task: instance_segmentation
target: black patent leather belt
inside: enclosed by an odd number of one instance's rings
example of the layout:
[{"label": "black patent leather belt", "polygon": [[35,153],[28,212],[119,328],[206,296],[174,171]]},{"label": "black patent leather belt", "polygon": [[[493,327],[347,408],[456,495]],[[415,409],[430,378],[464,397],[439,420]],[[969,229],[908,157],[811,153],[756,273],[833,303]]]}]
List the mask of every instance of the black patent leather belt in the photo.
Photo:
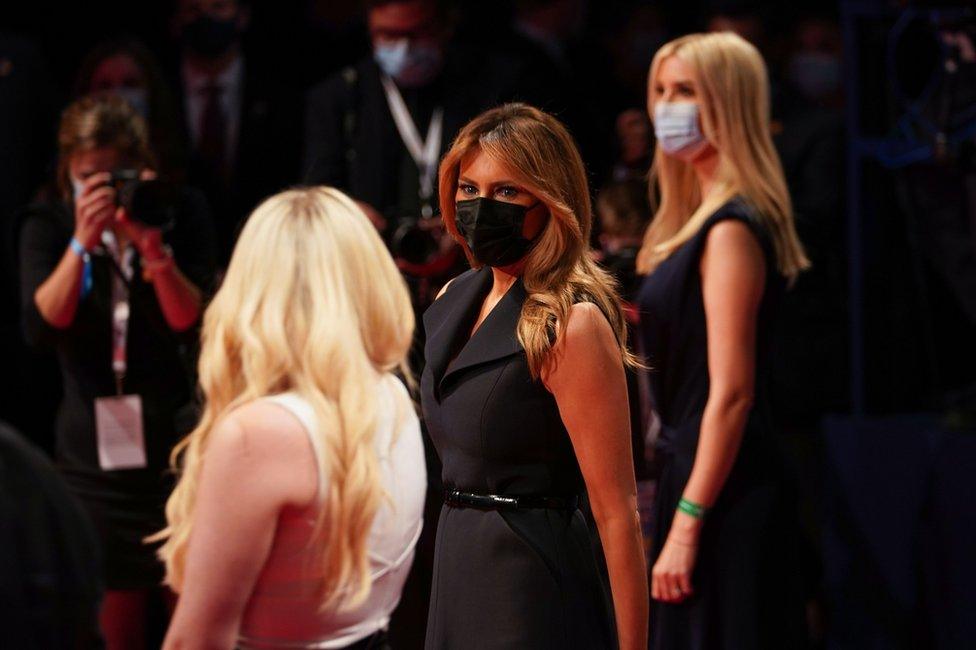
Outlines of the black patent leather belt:
[{"label": "black patent leather belt", "polygon": [[479,494],[454,490],[448,490],[445,494],[445,503],[454,507],[465,507],[489,510],[545,509],[576,510],[580,499],[575,495],[566,497],[557,497],[526,495],[513,496],[489,494]]}]

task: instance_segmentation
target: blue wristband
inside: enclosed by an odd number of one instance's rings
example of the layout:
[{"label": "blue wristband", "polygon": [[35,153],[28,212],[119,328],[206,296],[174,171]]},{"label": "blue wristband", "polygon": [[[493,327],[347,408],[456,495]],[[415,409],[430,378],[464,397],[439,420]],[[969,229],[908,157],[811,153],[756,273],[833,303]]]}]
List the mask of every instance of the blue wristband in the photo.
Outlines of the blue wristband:
[{"label": "blue wristband", "polygon": [[69,246],[72,251],[80,257],[84,258],[88,253],[88,252],[85,248],[76,238],[72,237]]},{"label": "blue wristband", "polygon": [[83,299],[91,292],[93,282],[90,256],[88,252],[80,242],[73,236],[68,247],[83,260],[83,267],[80,298]]}]

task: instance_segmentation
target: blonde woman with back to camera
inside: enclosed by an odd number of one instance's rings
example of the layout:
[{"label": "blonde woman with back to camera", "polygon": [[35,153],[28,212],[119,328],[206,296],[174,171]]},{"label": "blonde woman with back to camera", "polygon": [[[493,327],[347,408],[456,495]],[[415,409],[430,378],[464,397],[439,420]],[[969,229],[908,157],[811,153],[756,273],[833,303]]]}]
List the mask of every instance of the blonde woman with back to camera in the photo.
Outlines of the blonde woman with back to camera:
[{"label": "blonde woman with back to camera", "polygon": [[384,648],[386,623],[400,596],[421,527],[426,475],[418,420],[405,387],[391,372],[404,367],[415,324],[406,287],[374,228],[350,199],[332,188],[290,189],[267,200],[255,210],[242,231],[221,288],[205,313],[199,380],[207,403],[200,424],[173,454],[180,464],[180,481],[167,505],[168,528],[161,533],[167,580],[181,595],[164,648]]},{"label": "blonde woman with back to camera", "polygon": [[663,427],[657,445],[662,467],[656,496],[655,559],[652,571],[652,648],[663,650],[718,650],[802,647],[797,637],[802,614],[790,564],[794,507],[769,419],[766,387],[773,319],[787,285],[809,264],[794,228],[792,211],[783,172],[770,137],[768,80],[763,60],[754,47],[733,33],[693,34],[665,44],[656,54],[650,70],[648,104],[658,141],[652,172],[661,199],[637,260],[638,272],[647,275],[638,294],[642,334],[652,371],[652,390]]}]

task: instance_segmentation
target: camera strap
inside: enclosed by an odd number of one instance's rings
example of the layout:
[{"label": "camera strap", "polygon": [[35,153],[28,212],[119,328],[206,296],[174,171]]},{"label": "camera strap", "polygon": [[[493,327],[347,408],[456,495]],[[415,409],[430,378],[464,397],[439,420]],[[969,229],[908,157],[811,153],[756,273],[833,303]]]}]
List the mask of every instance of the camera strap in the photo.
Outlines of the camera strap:
[{"label": "camera strap", "polygon": [[[179,339],[166,324],[164,320],[158,316],[141,300],[131,301],[132,287],[134,249],[130,246],[128,250],[130,254],[128,261],[128,272],[120,262],[127,260],[119,260],[113,254],[106,255],[111,271],[113,285],[113,308],[115,303],[115,283],[121,284],[122,289],[119,295],[124,295],[127,306],[133,307],[141,313],[149,325],[164,339],[172,342],[175,348],[185,384],[192,401],[196,391],[196,379],[191,345]],[[123,373],[127,368],[127,359],[124,346],[121,351],[121,357],[125,363]],[[116,356],[113,342],[113,371],[115,368],[115,360]],[[127,343],[127,329],[128,319],[126,319],[126,338],[122,341]],[[115,322],[113,309],[113,334]]]},{"label": "camera strap", "polygon": [[130,313],[129,286],[133,273],[134,248],[130,245],[121,251],[118,241],[112,232],[106,229],[102,234],[102,242],[117,272],[111,274],[112,357],[112,366],[115,377],[117,394],[122,396],[124,378],[127,371],[127,349],[128,327]]},{"label": "camera strap", "polygon": [[420,180],[419,194],[422,206],[422,215],[425,219],[434,215],[432,203],[435,179],[443,132],[443,107],[439,106],[434,109],[425,139],[421,140],[418,128],[412,118],[400,92],[391,78],[383,73],[381,80],[389,107],[402,141],[418,167]]}]

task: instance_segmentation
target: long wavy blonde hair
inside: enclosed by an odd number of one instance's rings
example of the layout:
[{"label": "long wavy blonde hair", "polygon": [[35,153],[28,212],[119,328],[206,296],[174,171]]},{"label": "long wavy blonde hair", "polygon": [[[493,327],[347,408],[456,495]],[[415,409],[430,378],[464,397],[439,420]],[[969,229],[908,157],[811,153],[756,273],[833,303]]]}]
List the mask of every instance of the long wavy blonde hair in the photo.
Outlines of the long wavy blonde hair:
[{"label": "long wavy blonde hair", "polygon": [[570,310],[574,303],[583,300],[595,303],[611,322],[624,363],[632,366],[640,364],[627,348],[626,325],[613,278],[593,261],[589,254],[592,213],[585,167],[572,137],[558,120],[545,112],[521,103],[510,103],[484,112],[463,127],[442,160],[439,173],[439,197],[445,228],[462,247],[473,267],[481,266],[456,228],[456,197],[461,161],[468,153],[478,151],[495,159],[512,172],[516,180],[547,207],[550,217],[536,243],[527,256],[522,278],[528,297],[523,305],[517,330],[518,339],[525,349],[531,374],[537,378],[550,358],[554,333],[558,336],[566,327]]},{"label": "long wavy blonde hair", "polygon": [[366,549],[367,536],[384,495],[373,445],[377,421],[376,386],[381,374],[398,368],[408,375],[405,361],[414,330],[414,316],[406,286],[376,231],[355,203],[336,189],[317,187],[285,191],[266,200],[250,216],[239,238],[224,281],[204,315],[199,371],[200,386],[206,401],[200,424],[174,449],[171,460],[180,480],[165,508],[169,526],[154,537],[165,542],[158,553],[166,565],[166,582],[179,590],[183,580],[187,544],[193,524],[196,493],[210,435],[222,417],[239,406],[265,396],[295,390],[314,407],[324,451],[319,474],[329,478],[316,529],[324,580],[321,590],[322,607],[351,607],[362,602],[370,591],[370,569]]},{"label": "long wavy blonde hair", "polygon": [[702,198],[692,165],[667,154],[658,145],[651,170],[651,188],[657,187],[660,197],[654,218],[646,232],[644,242],[637,259],[638,273],[647,274],[696,234],[712,213],[731,198],[739,194],[753,207],[771,235],[778,271],[792,281],[809,263],[795,230],[791,203],[781,164],[771,139],[769,91],[767,71],[760,53],[748,42],[731,32],[687,35],[667,43],[656,52],[650,68],[648,109],[654,115],[654,90],[662,63],[671,56],[679,58],[692,69],[699,100],[703,134],[715,148],[720,156],[716,181],[708,196]]}]

